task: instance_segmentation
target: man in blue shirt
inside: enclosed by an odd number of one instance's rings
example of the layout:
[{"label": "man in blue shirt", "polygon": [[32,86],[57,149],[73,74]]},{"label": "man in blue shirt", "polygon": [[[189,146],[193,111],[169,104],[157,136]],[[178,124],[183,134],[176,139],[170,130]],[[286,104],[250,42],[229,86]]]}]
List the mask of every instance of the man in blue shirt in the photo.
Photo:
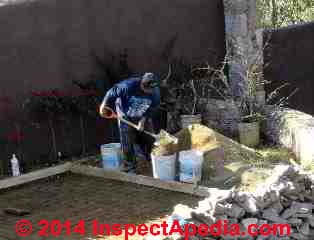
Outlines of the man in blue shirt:
[{"label": "man in blue shirt", "polygon": [[152,121],[153,115],[160,105],[160,96],[159,81],[153,73],[145,73],[142,77],[138,77],[126,79],[115,85],[107,92],[100,107],[100,115],[107,118],[110,113],[106,107],[113,109],[119,117],[121,117],[137,125],[137,130],[118,120],[120,139],[124,161],[124,167],[126,172],[131,172],[135,173],[137,166],[136,154],[138,153],[137,147],[139,146],[141,151],[148,160],[150,159],[150,153],[152,144],[146,141],[148,140],[143,141],[143,137],[142,132],[144,129],[151,132],[154,132]]}]

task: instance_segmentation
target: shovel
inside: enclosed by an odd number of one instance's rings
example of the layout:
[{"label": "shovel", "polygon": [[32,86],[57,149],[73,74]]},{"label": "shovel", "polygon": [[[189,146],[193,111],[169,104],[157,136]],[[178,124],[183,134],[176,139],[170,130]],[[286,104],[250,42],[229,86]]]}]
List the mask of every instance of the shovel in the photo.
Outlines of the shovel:
[{"label": "shovel", "polygon": [[[171,141],[175,144],[179,143],[178,142],[178,138],[174,137],[176,136],[171,135],[167,132],[163,130],[161,130],[159,134],[154,134],[145,130],[142,131],[148,135],[149,135],[155,139],[155,141],[154,145],[159,146],[161,138],[164,137],[171,139]],[[138,126],[135,124],[123,118],[118,116],[111,108],[107,107],[105,107],[110,113],[109,115],[104,118],[111,119],[118,119],[128,125],[138,130]]]}]

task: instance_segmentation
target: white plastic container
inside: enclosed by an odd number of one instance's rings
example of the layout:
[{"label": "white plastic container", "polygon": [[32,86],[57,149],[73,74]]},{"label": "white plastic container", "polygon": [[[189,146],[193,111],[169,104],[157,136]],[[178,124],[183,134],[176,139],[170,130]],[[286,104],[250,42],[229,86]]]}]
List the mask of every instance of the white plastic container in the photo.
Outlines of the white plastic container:
[{"label": "white plastic container", "polygon": [[174,181],[176,176],[176,154],[165,156],[156,156],[152,154],[151,156],[152,162],[153,173],[153,177],[156,178],[167,181]]},{"label": "white plastic container", "polygon": [[11,164],[12,174],[15,178],[15,176],[19,176],[21,175],[20,172],[19,162],[18,159],[17,159],[15,154],[13,154],[11,160]]},{"label": "white plastic container", "polygon": [[104,169],[116,170],[120,170],[121,169],[122,161],[121,144],[119,143],[111,143],[109,144],[105,144],[101,145],[102,164]]},{"label": "white plastic container", "polygon": [[202,174],[202,168],[204,156],[203,152],[195,150],[189,150],[185,151],[180,151],[179,154],[179,162],[180,168],[179,177],[181,182],[191,183],[195,184],[199,181],[201,180]]}]

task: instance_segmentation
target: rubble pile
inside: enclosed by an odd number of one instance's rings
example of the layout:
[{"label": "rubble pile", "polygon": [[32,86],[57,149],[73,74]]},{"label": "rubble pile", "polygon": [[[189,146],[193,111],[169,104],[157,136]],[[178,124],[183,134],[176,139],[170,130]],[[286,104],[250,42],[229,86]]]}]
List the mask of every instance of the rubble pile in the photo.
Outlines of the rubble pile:
[{"label": "rubble pile", "polygon": [[[257,239],[258,240],[287,240],[292,239],[301,240],[314,239],[314,215],[313,211],[314,207],[314,175],[313,175],[293,166],[279,165],[274,169],[271,177],[265,181],[265,183],[257,188],[255,192],[241,192],[235,189],[229,190],[221,190],[217,189],[210,192],[210,196],[198,203],[198,207],[193,209],[182,205],[176,205],[173,215],[177,216],[184,219],[186,223],[192,223],[198,226],[205,224],[209,226],[221,220],[228,220],[228,227],[232,224],[237,224],[241,229],[241,233],[247,231],[249,224],[256,224],[260,226],[267,224],[273,226],[276,224],[288,224],[291,230],[290,234],[283,232],[277,231],[277,236],[273,235],[264,236],[262,235],[254,236],[247,234],[239,236],[224,235],[216,236],[210,235],[206,236],[193,236],[188,239],[201,239],[212,240],[216,239],[233,240]],[[259,231],[259,229],[254,229],[254,231]]]}]

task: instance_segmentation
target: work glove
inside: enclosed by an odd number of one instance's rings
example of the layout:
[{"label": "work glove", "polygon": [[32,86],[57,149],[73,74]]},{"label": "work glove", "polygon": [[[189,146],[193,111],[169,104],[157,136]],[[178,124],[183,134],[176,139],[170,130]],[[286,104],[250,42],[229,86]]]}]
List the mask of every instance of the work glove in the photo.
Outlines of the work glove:
[{"label": "work glove", "polygon": [[111,116],[112,112],[107,106],[102,106],[104,105],[100,106],[100,108],[99,112],[101,116],[105,118],[109,118]]}]

